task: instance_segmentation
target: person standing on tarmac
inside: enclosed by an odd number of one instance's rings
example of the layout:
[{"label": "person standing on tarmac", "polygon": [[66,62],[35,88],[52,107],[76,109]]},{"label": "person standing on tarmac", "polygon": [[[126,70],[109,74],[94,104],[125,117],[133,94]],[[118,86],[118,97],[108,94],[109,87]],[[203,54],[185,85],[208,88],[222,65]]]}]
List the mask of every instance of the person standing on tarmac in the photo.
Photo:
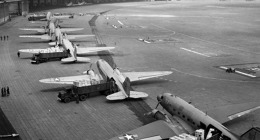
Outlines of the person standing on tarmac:
[{"label": "person standing on tarmac", "polygon": [[75,94],[76,102],[78,105],[79,103],[79,97],[77,93]]},{"label": "person standing on tarmac", "polygon": [[4,86],[3,91],[3,97],[7,96],[6,95],[6,88]]},{"label": "person standing on tarmac", "polygon": [[1,89],[1,97],[5,97],[3,95],[3,86]]},{"label": "person standing on tarmac", "polygon": [[9,96],[10,95],[9,88],[7,85],[6,93],[7,91],[6,95]]}]

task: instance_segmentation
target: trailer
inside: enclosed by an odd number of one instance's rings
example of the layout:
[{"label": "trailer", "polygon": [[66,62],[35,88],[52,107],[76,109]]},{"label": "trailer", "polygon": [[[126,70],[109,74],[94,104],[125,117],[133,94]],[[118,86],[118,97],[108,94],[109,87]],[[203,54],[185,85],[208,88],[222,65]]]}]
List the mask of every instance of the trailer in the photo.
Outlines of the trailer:
[{"label": "trailer", "polygon": [[32,65],[33,64],[37,64],[41,63],[46,62],[52,59],[60,59],[68,57],[68,52],[66,51],[61,51],[63,52],[58,52],[42,53],[34,54],[31,60]]},{"label": "trailer", "polygon": [[61,102],[67,103],[71,101],[75,101],[78,97],[80,101],[84,101],[88,98],[92,96],[95,96],[101,94],[106,96],[118,91],[118,87],[116,86],[115,81],[111,79],[112,80],[103,81],[105,80],[99,81],[92,80],[87,82],[85,81],[78,81],[74,82],[73,86],[69,87],[66,88],[58,93],[58,97]]}]

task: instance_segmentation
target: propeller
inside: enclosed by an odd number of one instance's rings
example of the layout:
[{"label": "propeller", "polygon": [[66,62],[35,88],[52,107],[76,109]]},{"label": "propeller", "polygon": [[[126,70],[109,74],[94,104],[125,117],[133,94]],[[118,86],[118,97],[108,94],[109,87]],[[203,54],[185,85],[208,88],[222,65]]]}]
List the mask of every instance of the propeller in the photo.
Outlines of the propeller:
[{"label": "propeller", "polygon": [[159,100],[155,108],[156,110],[159,105],[160,103]]},{"label": "propeller", "polygon": [[92,63],[91,63],[88,70],[83,72],[83,74],[88,74],[88,71],[91,70],[92,70]]}]

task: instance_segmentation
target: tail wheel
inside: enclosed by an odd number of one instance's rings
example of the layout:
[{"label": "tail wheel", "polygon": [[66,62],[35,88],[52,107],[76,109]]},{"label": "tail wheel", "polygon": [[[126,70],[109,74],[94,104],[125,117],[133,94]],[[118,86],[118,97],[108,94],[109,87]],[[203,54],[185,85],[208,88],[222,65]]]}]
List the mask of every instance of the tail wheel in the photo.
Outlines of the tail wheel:
[{"label": "tail wheel", "polygon": [[84,101],[88,98],[87,97],[86,95],[82,95],[78,98],[80,98],[80,101]]},{"label": "tail wheel", "polygon": [[66,103],[70,102],[70,98],[66,97],[64,100],[64,103]]}]

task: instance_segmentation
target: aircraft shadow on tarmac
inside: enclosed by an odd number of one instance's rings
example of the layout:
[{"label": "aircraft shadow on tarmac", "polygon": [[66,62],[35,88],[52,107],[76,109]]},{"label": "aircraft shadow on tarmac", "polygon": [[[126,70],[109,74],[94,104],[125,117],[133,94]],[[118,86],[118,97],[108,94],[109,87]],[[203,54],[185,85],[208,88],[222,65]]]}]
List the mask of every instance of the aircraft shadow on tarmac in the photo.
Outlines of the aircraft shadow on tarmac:
[{"label": "aircraft shadow on tarmac", "polygon": [[136,86],[147,85],[158,84],[165,83],[169,82],[169,81],[161,79],[157,79],[159,78],[151,80],[137,81],[131,82],[131,86]]}]

